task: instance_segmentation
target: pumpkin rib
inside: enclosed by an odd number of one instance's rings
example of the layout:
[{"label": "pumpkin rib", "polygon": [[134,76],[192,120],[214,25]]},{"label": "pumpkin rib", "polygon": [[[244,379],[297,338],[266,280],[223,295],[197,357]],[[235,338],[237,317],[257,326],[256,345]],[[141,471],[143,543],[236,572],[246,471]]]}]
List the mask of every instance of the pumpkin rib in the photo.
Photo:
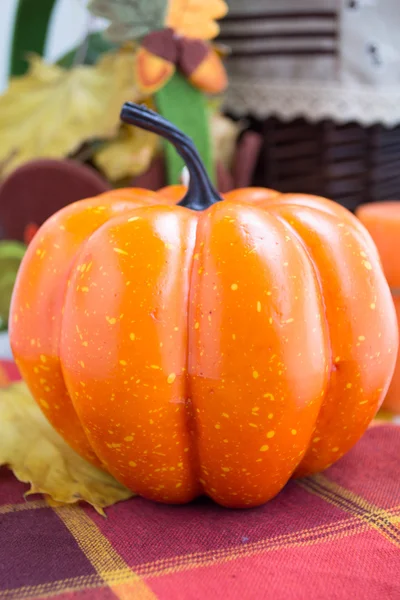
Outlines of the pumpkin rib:
[{"label": "pumpkin rib", "polygon": [[[259,504],[274,496],[290,477],[297,463],[299,452],[304,452],[326,383],[326,360],[320,346],[325,347],[325,337],[317,317],[321,308],[320,295],[315,276],[306,254],[296,239],[285,241],[288,228],[265,210],[248,205],[227,202],[217,204],[209,210],[209,222],[205,219],[201,238],[204,243],[204,259],[200,256],[201,279],[194,280],[197,332],[192,357],[195,407],[201,434],[199,439],[202,476],[206,493],[223,506],[241,507]],[[292,257],[295,267],[300,269],[298,282],[290,276],[294,269],[282,265]],[[308,327],[315,327],[315,333],[308,334]],[[302,291],[302,283],[308,290],[308,297]],[[299,361],[309,376],[305,376],[299,366]]]},{"label": "pumpkin rib", "polygon": [[[371,251],[367,257],[363,249],[369,251],[362,231],[353,227],[350,219],[345,227],[335,214],[316,215],[313,208],[302,206],[292,207],[286,206],[281,209],[287,219],[293,220],[293,225],[302,237],[319,239],[311,249],[322,277],[323,294],[327,308],[333,354],[333,368],[330,375],[330,383],[316,425],[315,437],[295,476],[308,475],[327,467],[351,448],[361,435],[363,424],[371,421],[384,395],[383,384],[387,377],[387,366],[382,366],[382,361],[393,362],[393,358],[378,335],[381,324],[380,310],[387,312],[387,323],[391,320],[389,293],[375,253]],[[377,357],[373,359],[365,347],[368,341],[365,335],[367,331],[374,341]],[[360,424],[353,435],[345,433],[349,419]],[[395,327],[392,333],[388,327],[383,336],[391,347],[395,335]],[[363,300],[361,304],[358,297],[361,293]],[[352,295],[356,288],[358,296]]]},{"label": "pumpkin rib", "polygon": [[[59,325],[65,298],[62,285],[67,286],[68,272],[83,243],[107,220],[122,212],[132,210],[142,202],[146,205],[157,202],[155,194],[145,190],[124,189],[109,192],[70,204],[51,216],[43,225],[29,246],[21,265],[20,273],[15,286],[11,309],[15,315],[10,327],[10,341],[20,372],[47,419],[76,452],[100,468],[101,463],[93,451],[74,409],[66,387],[57,350],[59,343],[56,329]],[[37,353],[37,361],[31,359],[33,350]],[[29,297],[29,303],[22,301],[23,297]]]},{"label": "pumpkin rib", "polygon": [[[88,255],[102,256],[102,261],[93,263],[91,270],[75,270],[67,295],[61,357],[65,368],[67,384],[82,424],[90,432],[89,438],[97,454],[117,480],[142,496],[162,502],[177,503],[188,502],[199,494],[199,486],[194,476],[191,438],[187,425],[186,387],[187,319],[185,308],[189,287],[188,267],[193,253],[195,214],[181,207],[153,206],[139,208],[130,213],[108,221],[91,236],[80,256],[82,263],[88,263]],[[79,334],[90,344],[82,346]],[[80,385],[81,381],[86,382],[83,391]]]},{"label": "pumpkin rib", "polygon": [[[195,239],[191,254],[188,281],[188,291],[186,307],[187,317],[187,321],[186,325],[187,329],[186,360],[186,383],[185,387],[186,391],[185,398],[186,420],[187,427],[190,439],[190,452],[192,459],[191,470],[196,481],[199,487],[199,495],[204,492],[204,487],[201,478],[201,470],[199,450],[198,445],[199,430],[194,408],[194,402],[192,392],[190,368],[190,349],[193,343],[194,323],[192,301],[194,272],[197,265],[196,263],[195,256],[199,249],[201,242],[199,235],[199,224],[201,217],[206,213],[197,213],[195,216]],[[184,210],[190,210],[185,208]]]},{"label": "pumpkin rib", "polygon": [[[310,444],[314,431],[316,425],[318,421],[322,407],[329,389],[332,375],[334,357],[333,356],[332,342],[326,303],[325,292],[320,271],[315,260],[312,252],[309,246],[291,222],[280,213],[281,207],[275,204],[275,209],[271,207],[272,211],[277,219],[284,223],[296,238],[306,254],[312,266],[320,292],[320,298],[323,309],[322,313],[324,321],[324,326],[329,356],[327,356],[328,368],[328,378],[326,384],[324,397],[322,398],[318,413],[316,414],[313,431],[310,436],[308,444],[293,471],[292,475],[296,472],[303,461],[304,457],[310,450]],[[290,210],[290,205],[287,206]]]}]

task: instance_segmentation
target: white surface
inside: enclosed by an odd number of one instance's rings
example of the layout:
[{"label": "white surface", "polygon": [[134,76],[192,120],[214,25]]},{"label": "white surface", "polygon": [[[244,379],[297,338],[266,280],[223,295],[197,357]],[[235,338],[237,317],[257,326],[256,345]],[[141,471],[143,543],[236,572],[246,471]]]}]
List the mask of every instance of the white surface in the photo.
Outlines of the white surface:
[{"label": "white surface", "polygon": [[10,346],[7,332],[2,332],[4,333],[0,333],[0,360],[8,360],[12,359],[12,354]]}]

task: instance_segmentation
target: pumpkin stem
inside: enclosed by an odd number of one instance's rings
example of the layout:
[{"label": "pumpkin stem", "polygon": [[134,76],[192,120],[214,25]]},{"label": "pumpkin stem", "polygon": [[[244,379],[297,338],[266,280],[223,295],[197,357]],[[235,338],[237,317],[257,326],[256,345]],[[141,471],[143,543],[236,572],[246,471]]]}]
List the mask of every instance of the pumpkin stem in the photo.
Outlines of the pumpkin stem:
[{"label": "pumpkin stem", "polygon": [[157,113],[149,109],[144,105],[138,105],[131,102],[126,102],[122,108],[120,117],[123,122],[140,127],[161,136],[174,145],[178,153],[184,161],[188,169],[190,175],[190,179],[187,193],[179,203],[179,205],[198,211],[202,211],[222,199],[210,180],[199,155],[191,139],[185,134],[166,119]]}]

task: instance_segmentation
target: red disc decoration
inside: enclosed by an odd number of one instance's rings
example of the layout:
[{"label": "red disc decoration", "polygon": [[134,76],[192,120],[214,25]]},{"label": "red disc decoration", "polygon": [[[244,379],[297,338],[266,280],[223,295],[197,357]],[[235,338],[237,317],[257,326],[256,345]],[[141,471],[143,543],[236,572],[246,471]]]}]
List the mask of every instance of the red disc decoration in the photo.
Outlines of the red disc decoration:
[{"label": "red disc decoration", "polygon": [[0,187],[0,237],[4,239],[12,239],[25,241],[27,228],[39,226],[53,214],[65,206],[81,199],[97,195],[110,189],[110,185],[103,177],[90,167],[70,160],[38,159],[27,163],[17,169],[3,181]]}]

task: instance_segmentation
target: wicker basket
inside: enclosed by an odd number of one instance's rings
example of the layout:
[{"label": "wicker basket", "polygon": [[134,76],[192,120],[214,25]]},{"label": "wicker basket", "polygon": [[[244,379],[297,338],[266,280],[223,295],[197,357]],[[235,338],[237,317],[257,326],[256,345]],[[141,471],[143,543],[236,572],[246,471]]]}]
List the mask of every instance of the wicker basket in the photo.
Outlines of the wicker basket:
[{"label": "wicker basket", "polygon": [[353,210],[361,203],[400,198],[400,126],[390,129],[378,125],[365,128],[356,123],[338,125],[329,120],[313,124],[301,119],[285,122],[275,118],[269,118],[258,124],[263,134],[263,145],[254,180],[255,185],[270,187],[283,192],[301,192],[326,196]]}]

